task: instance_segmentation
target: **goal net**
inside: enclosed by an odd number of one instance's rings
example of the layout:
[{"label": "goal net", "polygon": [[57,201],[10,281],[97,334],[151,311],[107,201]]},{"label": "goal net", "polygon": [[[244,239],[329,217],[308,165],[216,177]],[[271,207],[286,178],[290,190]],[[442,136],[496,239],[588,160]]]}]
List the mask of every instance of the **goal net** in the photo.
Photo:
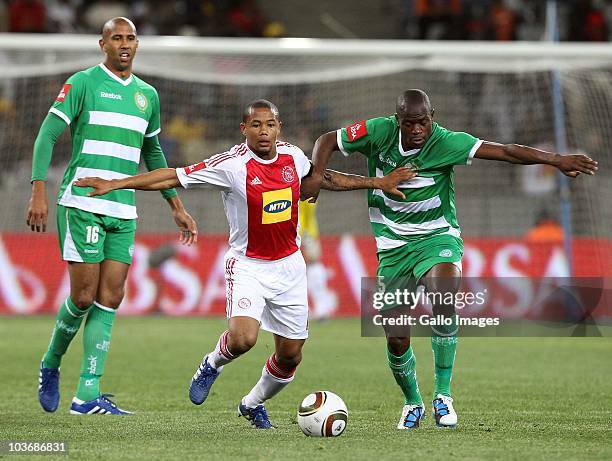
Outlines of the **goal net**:
[{"label": "goal net", "polygon": [[[426,90],[435,109],[435,120],[449,129],[468,132],[484,140],[524,144],[555,151],[555,130],[551,70],[559,73],[564,104],[568,152],[586,152],[600,162],[598,175],[569,181],[573,238],[593,241],[590,256],[609,266],[610,246],[600,248],[599,240],[609,242],[612,226],[612,132],[609,125],[612,118],[612,51],[609,46],[535,43],[456,43],[291,39],[270,40],[142,37],[133,72],[157,88],[161,103],[162,127],[160,139],[171,167],[193,163],[243,141],[239,131],[242,107],[251,100],[265,97],[280,107],[284,139],[301,147],[309,155],[317,136],[360,119],[393,114],[396,97],[408,87]],[[25,208],[28,200],[32,149],[38,128],[67,76],[103,60],[95,36],[17,36],[0,33],[0,143],[1,233],[25,233]],[[556,170],[540,166],[516,166],[478,160],[470,167],[456,167],[456,193],[459,222],[465,239],[523,239],[543,216],[561,221],[559,179]],[[322,193],[318,213],[322,235],[370,234],[364,193]],[[192,214],[200,219],[201,233],[220,236],[227,231],[223,209],[215,191],[182,191],[182,198]],[[139,233],[174,233],[175,226],[157,193],[138,193]],[[68,134],[64,134],[55,149],[48,186],[51,203],[70,154]],[[354,173],[365,173],[365,160],[357,154],[347,159],[338,154],[333,159],[331,167]],[[51,206],[50,232],[55,230]]]}]

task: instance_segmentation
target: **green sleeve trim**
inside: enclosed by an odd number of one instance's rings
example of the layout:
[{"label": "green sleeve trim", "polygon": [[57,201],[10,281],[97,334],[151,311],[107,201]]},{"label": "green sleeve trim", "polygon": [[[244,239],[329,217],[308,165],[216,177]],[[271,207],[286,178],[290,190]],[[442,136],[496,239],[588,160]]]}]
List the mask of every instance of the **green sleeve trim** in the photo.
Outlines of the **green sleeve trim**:
[{"label": "green sleeve trim", "polygon": [[[150,171],[161,168],[167,168],[168,166],[157,135],[153,136],[144,138],[141,153],[144,159],[146,167]],[[167,200],[177,196],[178,195],[175,189],[171,188],[172,189],[166,189],[161,191],[162,196]]]},{"label": "green sleeve trim", "polygon": [[31,181],[40,180],[47,180],[47,174],[51,160],[54,146],[57,140],[68,125],[58,116],[52,113],[48,113],[41,126],[37,137],[34,144],[32,171]]}]

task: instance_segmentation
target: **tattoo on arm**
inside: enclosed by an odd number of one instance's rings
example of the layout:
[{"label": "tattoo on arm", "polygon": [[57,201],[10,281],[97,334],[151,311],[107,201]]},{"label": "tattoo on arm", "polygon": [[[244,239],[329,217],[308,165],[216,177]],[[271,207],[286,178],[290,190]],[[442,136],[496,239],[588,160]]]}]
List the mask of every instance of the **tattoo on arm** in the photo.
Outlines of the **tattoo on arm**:
[{"label": "tattoo on arm", "polygon": [[323,189],[333,191],[343,191],[375,188],[373,178],[356,175],[348,174],[326,169],[323,176],[323,181],[321,187]]}]

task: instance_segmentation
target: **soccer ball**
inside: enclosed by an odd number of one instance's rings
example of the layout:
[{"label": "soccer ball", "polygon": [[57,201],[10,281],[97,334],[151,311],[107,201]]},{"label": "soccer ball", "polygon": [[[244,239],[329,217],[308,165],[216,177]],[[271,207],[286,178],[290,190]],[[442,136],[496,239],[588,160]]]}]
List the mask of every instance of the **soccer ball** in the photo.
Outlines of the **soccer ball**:
[{"label": "soccer ball", "polygon": [[319,437],[333,437],[341,435],[346,428],[348,417],[348,411],[346,406],[342,399],[337,395],[328,391],[317,391],[306,396],[299,407],[297,416],[298,424],[305,435]]}]

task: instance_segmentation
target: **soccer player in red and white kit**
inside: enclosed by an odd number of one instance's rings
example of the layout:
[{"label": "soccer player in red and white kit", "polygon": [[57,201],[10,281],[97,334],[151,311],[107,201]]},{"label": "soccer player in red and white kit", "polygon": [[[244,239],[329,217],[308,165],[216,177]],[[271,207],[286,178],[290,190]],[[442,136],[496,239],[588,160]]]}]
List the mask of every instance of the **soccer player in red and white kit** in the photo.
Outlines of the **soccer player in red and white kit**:
[{"label": "soccer player in red and white kit", "polygon": [[[116,189],[160,190],[177,186],[188,188],[208,184],[220,189],[230,229],[230,248],[225,257],[228,330],[221,335],[214,349],[204,357],[191,382],[189,393],[192,402],[199,405],[205,401],[213,383],[226,365],[255,346],[260,326],[274,335],[275,351],[266,361],[261,378],[239,404],[239,415],[247,418],[256,428],[267,429],[272,427],[263,403],[274,396],[293,380],[296,368],[301,360],[301,349],[308,335],[308,307],[305,263],[300,251],[298,204],[302,179],[310,174],[311,163],[299,147],[277,140],[282,125],[277,107],[267,100],[256,100],[246,107],[240,128],[247,141],[195,165],[176,169],[159,169],[152,172],[111,181],[95,178],[80,179],[74,184],[84,187],[94,187],[89,196],[102,195]],[[377,188],[393,194],[402,195],[397,189],[398,184],[416,175],[406,168],[396,170],[382,178],[369,178],[326,170],[323,188],[330,190],[345,190]]]}]

